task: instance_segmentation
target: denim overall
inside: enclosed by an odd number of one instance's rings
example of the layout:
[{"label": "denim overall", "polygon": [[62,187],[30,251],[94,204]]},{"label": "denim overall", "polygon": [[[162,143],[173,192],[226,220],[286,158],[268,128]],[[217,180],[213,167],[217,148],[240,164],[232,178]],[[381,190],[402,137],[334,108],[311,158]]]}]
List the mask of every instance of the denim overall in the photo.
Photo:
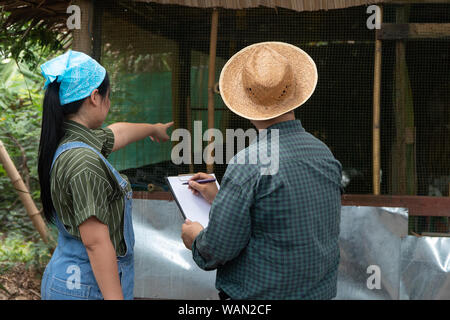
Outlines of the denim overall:
[{"label": "denim overall", "polygon": [[[89,259],[86,249],[82,242],[68,233],[55,211],[54,213],[55,221],[59,232],[58,239],[58,244],[49,263],[46,267],[42,280],[41,289],[41,296],[43,300],[93,300],[104,299],[96,280]],[[57,158],[65,151],[76,148],[87,148],[92,150],[97,153],[100,158],[114,175],[125,195],[124,222],[124,237],[127,249],[125,255],[117,257],[119,276],[123,293],[124,299],[133,299],[134,279],[134,257],[133,250],[135,241],[132,223],[132,192],[126,192],[127,182],[98,151],[86,144],[81,142],[70,142],[60,146],[56,151],[53,159],[52,166]]]}]

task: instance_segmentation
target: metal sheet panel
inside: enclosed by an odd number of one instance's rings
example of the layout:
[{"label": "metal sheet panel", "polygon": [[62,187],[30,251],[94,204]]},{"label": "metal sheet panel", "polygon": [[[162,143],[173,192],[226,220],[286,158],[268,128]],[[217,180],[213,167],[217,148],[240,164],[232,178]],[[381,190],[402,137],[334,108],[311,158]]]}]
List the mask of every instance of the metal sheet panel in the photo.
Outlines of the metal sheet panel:
[{"label": "metal sheet panel", "polygon": [[193,261],[191,251],[186,249],[180,237],[183,220],[175,201],[146,200],[133,199],[133,225],[135,233],[135,288],[134,293],[136,298],[169,299],[219,299],[215,287],[215,271],[203,271]]},{"label": "metal sheet panel", "polygon": [[[343,206],[341,213],[340,248],[341,256],[338,275],[338,290],[336,299],[399,299],[400,268],[399,264],[400,258],[401,237],[406,235],[408,226],[407,217],[407,210],[402,208],[390,208],[347,206]],[[368,273],[368,266],[379,266],[381,273],[381,289],[368,289],[367,280],[372,273]]]},{"label": "metal sheet panel", "polygon": [[423,300],[431,300],[450,299],[450,238],[439,237],[420,237],[408,236],[402,239],[401,248],[401,272],[400,295],[400,299]]},{"label": "metal sheet panel", "polygon": [[[339,267],[337,299],[450,299],[450,238],[420,237],[407,236],[407,210],[403,208],[387,208],[356,206],[342,206],[340,239],[341,259]],[[214,285],[216,272],[200,270],[193,261],[191,252],[185,248],[180,237],[182,221],[181,215],[174,201],[133,199],[133,224],[136,236],[135,259],[135,297],[157,299],[219,299]],[[369,289],[367,283],[373,272],[368,272],[368,266],[379,266],[381,283],[380,289]]]}]

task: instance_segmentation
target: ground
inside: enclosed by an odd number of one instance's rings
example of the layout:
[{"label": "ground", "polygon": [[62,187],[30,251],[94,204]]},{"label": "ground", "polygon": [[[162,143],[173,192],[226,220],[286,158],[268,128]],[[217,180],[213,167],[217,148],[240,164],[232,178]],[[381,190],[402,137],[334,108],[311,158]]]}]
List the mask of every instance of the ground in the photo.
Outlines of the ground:
[{"label": "ground", "polygon": [[7,272],[0,275],[0,300],[40,300],[40,275],[33,271],[26,268],[25,265],[21,264],[13,268]]}]

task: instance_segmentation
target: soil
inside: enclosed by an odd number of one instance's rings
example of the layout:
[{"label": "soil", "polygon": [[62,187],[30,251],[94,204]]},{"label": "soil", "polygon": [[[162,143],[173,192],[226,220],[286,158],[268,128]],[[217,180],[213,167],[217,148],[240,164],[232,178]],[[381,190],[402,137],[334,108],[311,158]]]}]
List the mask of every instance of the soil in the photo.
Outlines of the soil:
[{"label": "soil", "polygon": [[41,275],[32,270],[27,269],[24,265],[18,265],[11,269],[5,273],[0,275],[0,300],[40,300],[41,296],[40,295]]}]

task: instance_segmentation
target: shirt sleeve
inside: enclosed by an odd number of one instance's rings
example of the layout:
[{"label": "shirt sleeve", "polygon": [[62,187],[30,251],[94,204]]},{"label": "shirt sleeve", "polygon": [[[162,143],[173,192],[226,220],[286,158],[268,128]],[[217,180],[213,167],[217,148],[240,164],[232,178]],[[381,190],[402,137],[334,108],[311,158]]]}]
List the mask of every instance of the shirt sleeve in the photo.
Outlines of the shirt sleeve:
[{"label": "shirt sleeve", "polygon": [[194,241],[192,247],[193,259],[199,267],[205,270],[211,270],[217,268],[217,266],[222,265],[238,256],[241,251],[246,247],[251,235],[251,224],[250,209],[253,202],[253,187],[250,182],[243,185],[238,184],[229,179],[224,176],[220,189],[211,207],[208,227],[201,231]]},{"label": "shirt sleeve", "polygon": [[114,134],[113,132],[110,128],[107,127],[93,130],[97,138],[101,141],[102,145],[101,153],[102,153],[105,158],[107,158],[111,153],[113,149],[114,143]]},{"label": "shirt sleeve", "polygon": [[110,194],[111,188],[107,180],[94,172],[89,170],[84,170],[70,179],[69,186],[70,192],[72,196],[74,219],[77,227],[89,218],[94,216],[104,224],[108,224],[108,194]]}]

